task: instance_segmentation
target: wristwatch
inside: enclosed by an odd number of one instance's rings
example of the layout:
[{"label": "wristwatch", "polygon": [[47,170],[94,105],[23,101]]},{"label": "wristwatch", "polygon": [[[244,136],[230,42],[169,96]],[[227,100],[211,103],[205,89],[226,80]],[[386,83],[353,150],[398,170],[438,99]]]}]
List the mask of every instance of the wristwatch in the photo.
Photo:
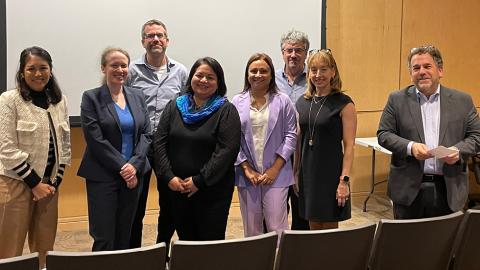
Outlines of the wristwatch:
[{"label": "wristwatch", "polygon": [[349,176],[344,176],[343,179],[344,182],[347,183],[349,182]]}]

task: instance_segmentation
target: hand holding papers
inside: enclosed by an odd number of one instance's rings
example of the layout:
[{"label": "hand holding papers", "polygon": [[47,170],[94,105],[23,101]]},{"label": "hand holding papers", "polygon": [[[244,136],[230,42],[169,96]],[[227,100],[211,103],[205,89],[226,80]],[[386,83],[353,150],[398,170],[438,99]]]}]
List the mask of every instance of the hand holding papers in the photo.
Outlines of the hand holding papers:
[{"label": "hand holding papers", "polygon": [[439,159],[446,157],[449,155],[453,154],[458,153],[458,150],[454,148],[447,148],[443,146],[439,146],[439,147],[429,150],[428,153]]}]

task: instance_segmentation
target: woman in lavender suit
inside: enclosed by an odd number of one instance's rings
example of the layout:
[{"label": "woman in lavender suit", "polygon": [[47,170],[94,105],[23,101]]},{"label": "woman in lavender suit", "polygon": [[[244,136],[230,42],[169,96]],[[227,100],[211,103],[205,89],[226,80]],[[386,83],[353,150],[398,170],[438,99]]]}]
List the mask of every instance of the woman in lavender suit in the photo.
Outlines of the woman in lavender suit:
[{"label": "woman in lavender suit", "polygon": [[275,231],[280,232],[288,228],[287,207],[287,202],[288,187],[294,183],[292,164],[290,158],[295,149],[296,143],[296,115],[294,107],[288,96],[278,91],[275,82],[274,68],[270,57],[262,53],[256,53],[248,61],[245,72],[245,84],[243,92],[235,96],[232,102],[236,107],[240,115],[242,135],[240,151],[235,166],[235,179],[239,194],[240,205],[244,228],[245,237],[263,234],[263,219],[268,231]]}]

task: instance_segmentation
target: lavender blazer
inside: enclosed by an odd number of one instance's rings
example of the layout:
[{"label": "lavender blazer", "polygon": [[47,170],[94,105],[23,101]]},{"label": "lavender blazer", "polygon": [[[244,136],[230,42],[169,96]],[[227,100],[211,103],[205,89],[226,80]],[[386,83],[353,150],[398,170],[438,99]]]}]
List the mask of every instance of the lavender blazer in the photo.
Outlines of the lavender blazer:
[{"label": "lavender blazer", "polygon": [[[288,187],[294,183],[292,164],[290,160],[296,146],[296,112],[294,106],[288,96],[283,93],[278,92],[270,95],[268,103],[269,115],[267,133],[265,140],[263,163],[264,170],[271,167],[278,155],[286,161],[272,187]],[[254,150],[253,135],[250,116],[250,109],[251,101],[249,92],[242,92],[234,97],[232,102],[236,107],[239,113],[241,122],[241,147],[235,165],[235,184],[240,187],[246,187],[252,185],[243,173],[243,169],[239,166],[242,162],[247,161],[257,170]]]}]

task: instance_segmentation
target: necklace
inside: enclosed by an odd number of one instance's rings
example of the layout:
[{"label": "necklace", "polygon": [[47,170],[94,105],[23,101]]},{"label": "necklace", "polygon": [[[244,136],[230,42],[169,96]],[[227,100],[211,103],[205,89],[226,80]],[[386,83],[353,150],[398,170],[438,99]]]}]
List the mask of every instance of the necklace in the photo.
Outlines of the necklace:
[{"label": "necklace", "polygon": [[[309,142],[308,143],[311,148],[314,144],[313,138],[315,130],[315,123],[318,116],[328,98],[329,95],[328,95],[323,98],[324,99],[315,100],[315,96],[312,97],[312,100],[310,106],[308,117],[309,138]],[[312,106],[315,101],[315,104],[322,102],[319,109],[316,114],[312,126],[311,123],[311,114]]]},{"label": "necklace", "polygon": [[116,92],[110,92],[110,94],[112,98],[112,100],[116,103],[118,103],[119,98],[123,95],[123,88],[121,88],[120,91]]},{"label": "necklace", "polygon": [[328,94],[327,96],[319,97],[317,101],[316,98],[315,94],[312,98],[313,102],[316,104],[320,103],[318,102],[322,102],[327,98]]}]

